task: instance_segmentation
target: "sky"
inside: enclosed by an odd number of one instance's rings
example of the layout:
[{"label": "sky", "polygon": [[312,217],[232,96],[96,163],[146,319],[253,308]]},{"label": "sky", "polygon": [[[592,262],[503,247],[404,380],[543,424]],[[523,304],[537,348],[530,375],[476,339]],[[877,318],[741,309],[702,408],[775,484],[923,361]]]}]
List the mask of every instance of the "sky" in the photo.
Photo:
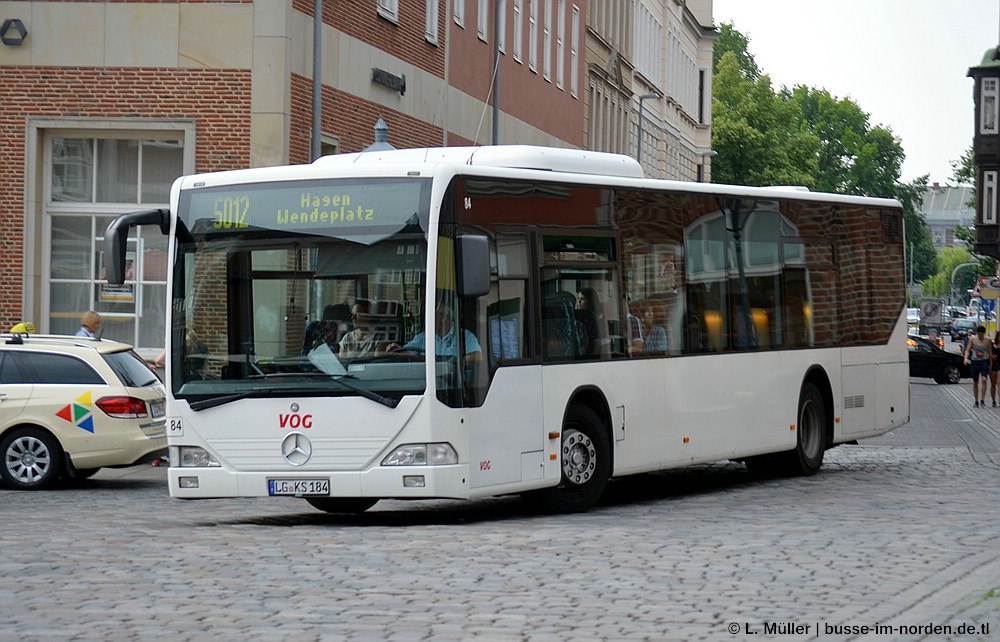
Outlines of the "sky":
[{"label": "sky", "polygon": [[766,0],[713,0],[714,24],[729,22],[750,40],[749,49],[762,73],[769,74],[774,89],[802,85],[825,89],[838,98],[850,98],[870,115],[869,124],[887,127],[900,139],[905,153],[901,179],[906,182],[929,173],[929,183],[953,184],[951,162],[959,160],[972,143],[974,124],[973,81],[967,75],[969,67],[980,65],[985,51],[1000,44],[1000,0]]}]

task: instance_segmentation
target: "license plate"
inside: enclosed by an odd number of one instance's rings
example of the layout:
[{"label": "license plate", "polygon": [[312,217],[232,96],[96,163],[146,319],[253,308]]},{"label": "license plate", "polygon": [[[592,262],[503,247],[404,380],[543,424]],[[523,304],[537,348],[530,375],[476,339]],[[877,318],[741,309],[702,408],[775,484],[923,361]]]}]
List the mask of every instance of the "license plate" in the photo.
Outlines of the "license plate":
[{"label": "license plate", "polygon": [[330,479],[268,479],[268,487],[269,495],[274,496],[329,496],[330,492]]},{"label": "license plate", "polygon": [[150,411],[152,418],[159,418],[164,416],[165,405],[163,400],[154,400],[150,402]]}]

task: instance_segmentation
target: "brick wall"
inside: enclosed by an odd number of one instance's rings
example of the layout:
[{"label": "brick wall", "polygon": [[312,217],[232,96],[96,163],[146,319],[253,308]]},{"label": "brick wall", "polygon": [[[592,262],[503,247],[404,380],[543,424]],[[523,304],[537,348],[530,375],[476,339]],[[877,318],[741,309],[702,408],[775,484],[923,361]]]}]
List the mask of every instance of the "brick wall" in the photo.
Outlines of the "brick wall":
[{"label": "brick wall", "polygon": [[23,225],[26,200],[25,184],[28,159],[24,155],[28,117],[58,118],[136,118],[136,129],[141,129],[143,119],[193,119],[196,123],[195,171],[202,172],[246,167],[249,163],[250,105],[250,71],[180,69],[69,68],[63,67],[0,67],[0,136],[4,143],[0,148],[0,171],[5,179],[0,184],[0,262],[0,268],[10,286],[0,290],[0,328],[5,329],[22,320],[21,289],[25,245],[39,240],[24,238]]},{"label": "brick wall", "polygon": [[[335,3],[326,1],[323,8],[323,22],[345,34],[371,44],[386,52],[439,77],[444,77],[444,59],[446,27],[446,3],[452,0],[438,0],[438,45],[430,44],[425,37],[426,5],[422,0],[400,0],[398,22],[393,22],[382,17],[377,13],[375,0],[339,0]],[[313,15],[314,2],[310,0],[293,0],[293,8],[309,16]]]},{"label": "brick wall", "polygon": [[[374,126],[380,116],[388,125],[389,143],[401,148],[440,146],[443,134],[442,129],[398,111],[359,98],[325,85],[322,94],[323,106],[322,131],[339,137],[342,153],[359,152],[374,142]],[[290,164],[308,163],[310,159],[310,148],[312,113],[312,80],[293,74],[291,96]]]}]

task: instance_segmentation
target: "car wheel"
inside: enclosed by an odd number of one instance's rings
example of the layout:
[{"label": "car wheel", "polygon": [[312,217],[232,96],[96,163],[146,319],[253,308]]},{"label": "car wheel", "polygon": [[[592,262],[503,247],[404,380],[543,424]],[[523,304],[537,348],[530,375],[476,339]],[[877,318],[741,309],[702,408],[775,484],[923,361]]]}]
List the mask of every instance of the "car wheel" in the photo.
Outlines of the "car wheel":
[{"label": "car wheel", "polygon": [[567,513],[585,511],[597,503],[604,491],[611,473],[611,450],[604,424],[593,410],[583,405],[572,405],[567,412],[562,431],[560,460],[562,469],[560,485],[527,494],[529,500],[552,512]]},{"label": "car wheel", "polygon": [[960,370],[955,365],[948,365],[943,370],[938,381],[940,383],[955,384],[959,383],[961,376]]},{"label": "car wheel", "polygon": [[306,497],[306,501],[313,507],[328,513],[348,513],[355,514],[362,513],[376,504],[379,500],[376,498],[342,498],[320,497]]},{"label": "car wheel", "polygon": [[23,490],[35,490],[49,487],[58,477],[62,467],[62,450],[55,438],[46,432],[36,428],[20,428],[12,431],[0,441],[0,452],[3,458],[0,474],[4,482],[13,488]]}]

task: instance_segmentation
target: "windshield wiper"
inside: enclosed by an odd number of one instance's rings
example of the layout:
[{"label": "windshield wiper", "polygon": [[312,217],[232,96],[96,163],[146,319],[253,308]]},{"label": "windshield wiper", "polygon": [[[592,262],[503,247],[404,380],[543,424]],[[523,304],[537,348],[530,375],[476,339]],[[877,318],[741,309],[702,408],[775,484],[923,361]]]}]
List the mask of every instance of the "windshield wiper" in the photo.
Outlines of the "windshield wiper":
[{"label": "windshield wiper", "polygon": [[[317,388],[282,388],[258,387],[226,395],[193,401],[189,405],[192,410],[199,411],[227,404],[233,402],[257,396],[270,396],[295,393],[317,393]],[[391,408],[396,408],[401,400],[386,396],[342,380],[350,375],[331,376],[321,373],[295,373],[299,376],[321,377],[333,381],[345,388],[352,391],[365,398]]]}]

